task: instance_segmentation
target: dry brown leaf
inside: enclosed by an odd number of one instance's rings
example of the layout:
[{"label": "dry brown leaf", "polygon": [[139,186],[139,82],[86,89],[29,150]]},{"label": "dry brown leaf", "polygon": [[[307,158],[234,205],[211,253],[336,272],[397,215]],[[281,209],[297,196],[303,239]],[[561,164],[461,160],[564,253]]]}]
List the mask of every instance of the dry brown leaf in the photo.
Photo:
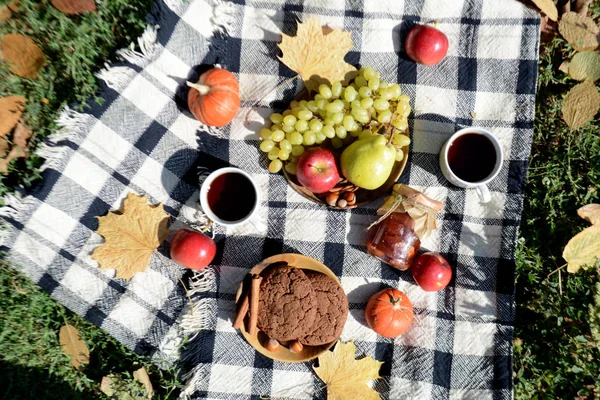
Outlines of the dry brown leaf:
[{"label": "dry brown leaf", "polygon": [[541,35],[540,33],[540,39],[542,43],[547,43],[551,42],[558,32],[558,22],[550,20],[548,16],[544,15],[541,19],[540,26]]},{"label": "dry brown leaf", "polygon": [[379,373],[380,367],[384,363],[373,359],[370,355],[357,361],[355,358],[356,347],[353,342],[343,343],[339,340],[333,351],[328,351],[318,357],[319,367],[313,367],[316,373],[322,381],[326,384],[328,400],[363,400],[380,399],[380,395],[366,384],[370,381],[379,378]]},{"label": "dry brown leaf", "polygon": [[7,4],[0,6],[0,22],[6,21],[7,20],[11,18],[13,13],[17,11],[18,11],[18,7],[20,3],[20,0],[13,0],[13,1]]},{"label": "dry brown leaf", "polygon": [[6,138],[0,137],[0,157],[5,157],[7,154],[10,148],[8,140]]},{"label": "dry brown leaf", "polygon": [[9,71],[19,76],[26,78],[34,79],[45,63],[45,57],[42,51],[36,43],[31,39],[20,34],[8,34],[3,36],[0,46],[3,60],[9,63]]},{"label": "dry brown leaf", "polygon": [[131,279],[135,273],[146,270],[154,251],[164,240],[168,234],[167,225],[170,217],[165,211],[161,203],[155,206],[150,205],[146,196],[139,196],[130,192],[123,203],[122,213],[109,212],[106,216],[98,217],[99,225],[97,232],[104,237],[105,243],[95,249],[92,256],[100,265],[100,269],[116,269],[116,278]]},{"label": "dry brown leaf", "polygon": [[563,62],[562,62],[558,69],[562,72],[566,74],[570,73],[569,72],[570,62],[566,61],[565,61]]},{"label": "dry brown leaf", "polygon": [[568,262],[567,271],[571,273],[577,273],[582,267],[586,268],[593,267],[600,256],[600,225],[592,225],[573,237],[567,244],[563,252],[563,258]]},{"label": "dry brown leaf", "polygon": [[6,137],[7,134],[11,132],[20,119],[24,110],[25,98],[21,96],[10,96],[6,97],[0,98],[0,137]]},{"label": "dry brown leaf", "polygon": [[572,10],[573,11],[583,16],[587,16],[588,12],[589,6],[590,5],[592,0],[575,0],[575,3]]},{"label": "dry brown leaf", "polygon": [[304,23],[298,22],[297,35],[293,37],[283,34],[279,48],[283,51],[283,56],[279,57],[280,61],[300,75],[309,90],[317,90],[320,83],[332,83],[336,81],[346,82],[356,74],[356,68],[344,61],[344,57],[353,46],[350,33],[338,29],[332,30],[323,28],[317,18],[311,17]]},{"label": "dry brown leaf", "polygon": [[600,52],[596,51],[594,52],[583,52],[577,53],[569,64],[568,71],[572,78],[582,81],[590,78],[593,81],[600,79]]},{"label": "dry brown leaf", "polygon": [[8,175],[8,166],[12,160],[19,158],[28,158],[29,154],[28,149],[16,146],[10,150],[10,151],[6,157],[0,159],[0,172],[4,175]]},{"label": "dry brown leaf", "polygon": [[582,51],[589,51],[594,50],[600,45],[600,29],[592,19],[574,12],[567,12],[562,17],[559,23],[559,31],[564,38],[568,41],[575,50]]},{"label": "dry brown leaf", "polygon": [[145,368],[143,367],[133,372],[133,377],[144,386],[147,396],[148,399],[152,399],[154,392],[153,387],[148,374]]},{"label": "dry brown leaf", "polygon": [[[30,139],[32,135],[31,131],[24,125],[22,123],[18,123],[12,135],[12,149],[7,138],[0,138],[0,156],[5,158],[0,158],[0,173],[7,175],[8,173],[8,166],[11,161],[18,158],[28,158],[29,154],[27,143],[28,139]],[[6,154],[9,149],[11,150]]]},{"label": "dry brown leaf", "polygon": [[532,1],[544,14],[548,16],[551,20],[556,21],[558,20],[558,11],[556,6],[552,0],[532,0]]},{"label": "dry brown leaf", "polygon": [[93,12],[97,10],[96,3],[92,0],[51,0],[52,5],[62,12],[66,14],[71,15],[88,12]]},{"label": "dry brown leaf", "polygon": [[596,204],[592,203],[579,208],[577,212],[579,216],[589,222],[593,225],[600,225],[600,204]]},{"label": "dry brown leaf", "polygon": [[27,142],[32,136],[31,130],[26,126],[22,123],[18,123],[13,133],[13,137],[12,141],[13,145],[25,148],[27,147]]},{"label": "dry brown leaf", "polygon": [[600,107],[600,94],[591,80],[588,80],[575,86],[569,91],[564,100],[562,112],[564,120],[571,129],[576,129],[582,126],[594,117]]},{"label": "dry brown leaf", "polygon": [[70,324],[62,326],[59,332],[59,340],[64,352],[71,357],[71,365],[80,371],[83,366],[89,364],[89,351],[84,341],[80,337],[78,330]]},{"label": "dry brown leaf", "polygon": [[116,380],[114,375],[113,374],[109,374],[109,375],[103,377],[101,381],[100,387],[100,391],[106,395],[110,397],[112,397],[115,393],[115,388]]}]

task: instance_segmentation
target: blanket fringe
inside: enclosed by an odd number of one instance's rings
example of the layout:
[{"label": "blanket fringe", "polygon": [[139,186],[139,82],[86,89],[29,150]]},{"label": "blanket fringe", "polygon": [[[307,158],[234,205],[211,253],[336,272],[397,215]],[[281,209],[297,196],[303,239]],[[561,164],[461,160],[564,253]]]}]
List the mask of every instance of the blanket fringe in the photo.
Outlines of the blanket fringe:
[{"label": "blanket fringe", "polygon": [[185,336],[190,336],[190,340],[193,340],[201,330],[212,328],[211,323],[217,311],[215,300],[211,298],[206,298],[198,300],[194,300],[197,295],[209,291],[216,291],[216,274],[213,268],[207,268],[200,271],[195,271],[190,279],[188,292],[192,300],[187,306],[181,318],[180,325]]},{"label": "blanket fringe", "polygon": [[234,6],[231,2],[227,1],[219,0],[213,0],[213,14],[211,20],[214,25],[213,33],[219,33],[222,35],[229,35],[232,29],[236,22],[235,17],[235,11]]}]

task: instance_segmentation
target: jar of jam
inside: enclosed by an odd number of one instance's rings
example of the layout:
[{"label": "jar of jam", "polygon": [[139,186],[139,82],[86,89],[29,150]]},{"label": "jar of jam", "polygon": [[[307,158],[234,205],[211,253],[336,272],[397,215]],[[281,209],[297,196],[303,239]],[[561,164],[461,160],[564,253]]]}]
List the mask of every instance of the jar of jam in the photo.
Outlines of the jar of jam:
[{"label": "jar of jam", "polygon": [[393,267],[400,270],[407,270],[411,265],[420,247],[420,239],[414,230],[415,222],[407,212],[392,212],[389,216],[370,229],[368,237],[367,248],[370,254]]}]

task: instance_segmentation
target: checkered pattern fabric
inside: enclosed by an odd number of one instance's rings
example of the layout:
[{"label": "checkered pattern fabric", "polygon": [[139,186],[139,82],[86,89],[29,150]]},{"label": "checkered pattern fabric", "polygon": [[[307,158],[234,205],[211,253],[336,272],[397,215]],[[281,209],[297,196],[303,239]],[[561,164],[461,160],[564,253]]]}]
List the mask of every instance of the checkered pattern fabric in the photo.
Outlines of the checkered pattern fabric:
[{"label": "checkered pattern fabric", "polygon": [[[539,34],[539,16],[515,0],[331,0],[290,1],[278,0],[195,0],[179,4],[174,0],[157,3],[156,22],[160,27],[154,40],[145,41],[141,53],[124,51],[125,63],[106,71],[105,103],[84,115],[69,114],[62,123],[73,133],[60,136],[45,151],[51,155],[40,187],[23,199],[7,198],[1,213],[9,228],[3,232],[2,248],[9,259],[60,302],[99,326],[139,353],[155,353],[171,335],[178,336],[178,319],[187,300],[178,280],[184,270],[156,256],[148,269],[128,282],[114,279],[110,271],[101,271],[89,253],[103,240],[95,233],[97,217],[118,208],[129,191],[148,195],[153,203],[161,202],[174,218],[196,213],[198,194],[198,172],[229,164],[243,169],[254,176],[264,197],[259,212],[268,223],[265,232],[247,226],[215,230],[218,247],[212,284],[194,299],[208,305],[204,316],[206,325],[189,344],[184,359],[191,381],[184,393],[194,398],[249,399],[264,395],[298,398],[325,397],[309,363],[291,364],[275,362],[255,352],[231,326],[236,287],[251,266],[267,256],[288,251],[317,258],[338,275],[350,301],[350,314],[341,339],[356,341],[358,352],[384,361],[376,387],[385,399],[512,399],[512,342],[514,318],[514,254],[533,125]],[[408,272],[398,272],[366,254],[365,229],[375,218],[380,201],[351,211],[331,210],[309,202],[288,186],[283,176],[268,174],[266,158],[259,153],[257,132],[270,112],[284,109],[301,87],[299,79],[264,97],[281,82],[296,75],[276,59],[281,33],[294,34],[297,21],[314,15],[332,27],[351,31],[354,47],[345,59],[353,65],[372,65],[387,81],[398,82],[410,97],[414,112],[409,120],[412,139],[409,162],[400,180],[445,203],[445,208],[438,215],[439,228],[421,247],[439,252],[453,265],[454,277],[448,288],[432,294],[420,290]],[[499,139],[506,157],[499,176],[490,185],[492,202],[481,205],[475,192],[451,186],[439,171],[438,153],[445,140],[458,129],[468,126],[486,127]],[[187,112],[185,80],[196,80],[202,64],[218,64],[237,74],[243,106],[232,124],[209,132]],[[366,326],[363,314],[369,296],[384,287],[395,287],[408,294],[416,310],[410,331],[393,340],[378,336]],[[413,64],[404,53],[403,39],[411,25],[434,22],[449,38],[448,56],[435,67]]]}]

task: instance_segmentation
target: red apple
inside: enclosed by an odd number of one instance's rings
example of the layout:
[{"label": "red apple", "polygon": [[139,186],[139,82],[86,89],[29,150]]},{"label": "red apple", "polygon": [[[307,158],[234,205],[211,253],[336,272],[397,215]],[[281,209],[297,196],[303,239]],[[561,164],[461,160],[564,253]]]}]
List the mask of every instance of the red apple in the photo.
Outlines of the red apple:
[{"label": "red apple", "polygon": [[301,155],[297,161],[296,177],[302,185],[314,193],[322,193],[327,192],[335,186],[339,180],[339,174],[334,155],[330,150],[322,148],[312,148],[307,150]]},{"label": "red apple", "polygon": [[414,61],[428,66],[436,64],[444,58],[448,49],[448,40],[445,34],[439,30],[431,26],[423,25],[415,25],[409,32],[406,38],[405,45],[405,49],[408,56]]},{"label": "red apple", "polygon": [[411,268],[413,277],[419,286],[425,291],[438,291],[446,287],[452,278],[452,270],[449,264],[440,254],[432,252],[428,252],[419,255],[412,265]]},{"label": "red apple", "polygon": [[216,244],[212,239],[199,232],[188,229],[181,229],[175,235],[170,245],[170,253],[171,259],[181,266],[194,270],[201,270],[210,264],[216,253]]}]

